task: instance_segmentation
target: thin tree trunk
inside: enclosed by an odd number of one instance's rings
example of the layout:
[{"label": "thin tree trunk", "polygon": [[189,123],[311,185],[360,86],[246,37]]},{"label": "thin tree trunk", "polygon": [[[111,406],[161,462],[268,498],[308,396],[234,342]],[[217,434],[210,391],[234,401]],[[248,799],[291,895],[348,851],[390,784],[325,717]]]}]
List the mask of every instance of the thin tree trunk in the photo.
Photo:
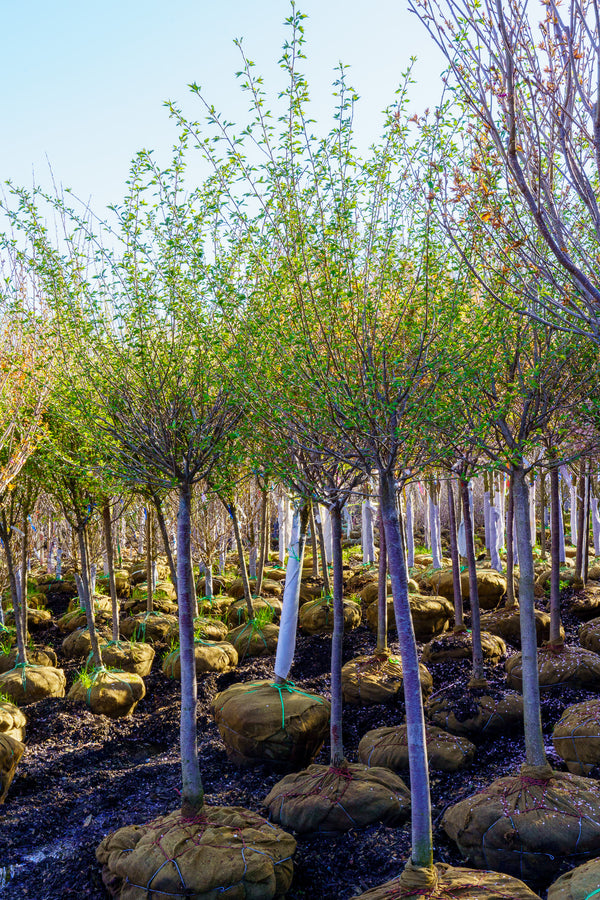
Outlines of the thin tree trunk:
[{"label": "thin tree trunk", "polygon": [[330,760],[331,766],[338,767],[342,765],[344,758],[342,736],[342,653],[344,626],[343,585],[342,533],[341,512],[340,508],[337,504],[329,509],[332,529],[333,594],[333,612],[334,624],[331,651],[331,683]]},{"label": "thin tree trunk", "polygon": [[582,577],[584,544],[587,539],[584,528],[585,506],[585,462],[583,459],[580,464],[580,472],[577,481],[577,536],[575,566],[575,577],[581,579]]},{"label": "thin tree trunk", "polygon": [[507,586],[507,592],[506,607],[513,607],[515,604],[514,581],[514,505],[512,480],[509,480],[507,507],[506,546]]},{"label": "thin tree trunk", "polygon": [[157,520],[163,543],[172,582],[177,593],[177,578],[176,567],[170,542],[162,507],[162,503],[158,495],[153,494],[152,499],[156,514]]},{"label": "thin tree trunk", "polygon": [[585,504],[584,522],[585,542],[584,540],[583,556],[582,577],[584,586],[587,584],[589,568],[589,539],[590,523],[591,501],[591,478],[586,464],[584,500]]},{"label": "thin tree trunk", "polygon": [[547,504],[546,491],[546,479],[545,474],[542,470],[540,473],[540,518],[541,522],[540,545],[541,552],[540,557],[542,560],[546,560],[547,552],[546,529],[546,508]]},{"label": "thin tree trunk", "polygon": [[261,490],[261,501],[260,538],[260,549],[258,566],[257,570],[256,595],[260,596],[262,588],[263,575],[268,551],[267,547],[268,513],[268,491],[266,488]]},{"label": "thin tree trunk", "polygon": [[18,590],[15,563],[12,550],[11,535],[10,525],[4,520],[3,525],[2,536],[7,564],[8,573],[11,598],[15,615],[15,619],[17,646],[17,651],[16,664],[27,664],[27,652],[26,647],[27,641],[26,632],[23,628],[23,619],[21,607],[21,601]]},{"label": "thin tree trunk", "polygon": [[479,686],[485,682],[483,663],[483,654],[481,642],[480,610],[479,605],[475,554],[468,482],[460,478],[459,482],[463,511],[463,517],[465,528],[465,540],[469,577],[469,586],[471,617],[471,630],[473,661],[472,677],[469,686]]},{"label": "thin tree trunk", "polygon": [[102,658],[95,626],[95,618],[93,606],[93,600],[90,594],[88,573],[89,569],[87,554],[85,535],[84,531],[85,527],[82,523],[78,523],[76,530],[78,539],[82,574],[75,576],[80,600],[84,605],[92,652],[92,659],[93,663],[96,668],[101,668],[103,664]]},{"label": "thin tree trunk", "polygon": [[249,619],[254,620],[254,611],[248,574],[248,570],[246,564],[243,545],[235,503],[231,502],[227,506],[228,511],[231,518],[239,561],[241,576],[244,593],[244,597],[247,605]]},{"label": "thin tree trunk", "polygon": [[26,510],[23,515],[23,528],[21,570],[21,584],[22,588],[21,605],[21,613],[23,634],[26,638],[28,627],[27,571],[27,561],[29,546],[29,529],[28,514]]},{"label": "thin tree trunk", "polygon": [[311,504],[310,500],[304,500],[300,509],[294,516],[286,569],[285,585],[282,601],[282,614],[280,623],[274,671],[276,684],[283,684],[287,679],[292,665],[295,648],[302,569]]},{"label": "thin tree trunk", "polygon": [[114,557],[112,537],[111,509],[109,499],[105,497],[102,508],[104,539],[107,563],[112,612],[112,637],[113,641],[117,642],[120,636],[119,627],[119,607],[116,589],[114,569]]},{"label": "thin tree trunk", "polygon": [[411,858],[414,865],[425,868],[431,868],[433,863],[433,849],[428,764],[425,735],[425,726],[417,649],[409,601],[406,560],[395,495],[395,481],[393,473],[380,470],[379,484],[381,511],[384,526],[397,630],[402,662],[409,756],[409,765],[412,808],[412,839]]},{"label": "thin tree trunk", "polygon": [[147,602],[146,607],[148,612],[153,612],[153,579],[152,574],[153,552],[153,540],[152,515],[150,507],[148,507],[146,521],[146,566]]},{"label": "thin tree trunk", "polygon": [[545,766],[547,761],[543,743],[537,657],[537,645],[535,621],[534,572],[529,512],[528,489],[523,468],[513,465],[511,475],[514,499],[514,507],[520,566],[519,588],[523,694],[525,742],[527,764],[534,766]]},{"label": "thin tree trunk", "polygon": [[318,516],[318,508],[316,511],[314,502],[310,502],[310,523],[311,541],[312,563],[312,578],[318,578],[320,574],[319,563],[319,550],[317,532],[316,520]]},{"label": "thin tree trunk", "polygon": [[550,588],[550,630],[549,639],[551,644],[558,644],[561,639],[560,584],[560,511],[559,507],[560,501],[559,468],[553,464],[550,471],[551,516],[551,565]]},{"label": "thin tree trunk", "polygon": [[321,516],[317,507],[317,512],[315,516],[316,529],[321,559],[321,563],[323,572],[323,590],[326,597],[331,596],[331,585],[327,561],[324,535]]},{"label": "thin tree trunk", "polygon": [[454,601],[455,621],[454,632],[460,632],[465,631],[461,581],[460,563],[457,540],[456,525],[456,516],[452,483],[450,477],[447,482],[448,508],[449,518],[450,550],[452,563],[453,585]]},{"label": "thin tree trunk", "polygon": [[196,714],[197,710],[197,688],[194,646],[193,606],[192,587],[193,577],[190,563],[191,555],[191,485],[183,483],[179,490],[179,506],[177,522],[177,580],[179,588],[179,620],[181,687],[180,743],[182,778],[182,814],[187,817],[192,817],[202,809],[204,801],[204,794],[198,759]]},{"label": "thin tree trunk", "polygon": [[376,653],[387,653],[388,649],[387,639],[388,631],[387,598],[387,558],[385,532],[382,515],[380,510],[379,515],[379,549],[378,572],[378,619]]}]

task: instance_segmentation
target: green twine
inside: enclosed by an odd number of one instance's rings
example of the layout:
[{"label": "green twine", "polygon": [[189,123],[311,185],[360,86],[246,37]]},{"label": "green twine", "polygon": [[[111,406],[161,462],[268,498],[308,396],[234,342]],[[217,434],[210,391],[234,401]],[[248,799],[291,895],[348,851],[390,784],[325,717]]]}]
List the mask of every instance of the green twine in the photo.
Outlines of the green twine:
[{"label": "green twine", "polygon": [[26,662],[19,662],[14,665],[10,671],[15,671],[22,668],[22,683],[23,691],[27,690],[26,689],[26,685],[25,668],[43,668],[39,665]]},{"label": "green twine", "polygon": [[600,888],[598,888],[584,898],[584,900],[591,900],[591,898],[595,897],[599,895],[600,895]]},{"label": "green twine", "polygon": [[[320,704],[324,701],[319,697],[311,693],[308,693],[296,688],[295,683],[291,681],[286,681],[282,684],[273,682],[268,685],[278,691],[282,710],[282,729],[285,729],[285,713],[283,697],[283,691],[285,690],[290,694],[294,693],[311,698],[316,699]],[[258,687],[253,690],[248,691],[248,693],[253,693],[258,691]]]}]

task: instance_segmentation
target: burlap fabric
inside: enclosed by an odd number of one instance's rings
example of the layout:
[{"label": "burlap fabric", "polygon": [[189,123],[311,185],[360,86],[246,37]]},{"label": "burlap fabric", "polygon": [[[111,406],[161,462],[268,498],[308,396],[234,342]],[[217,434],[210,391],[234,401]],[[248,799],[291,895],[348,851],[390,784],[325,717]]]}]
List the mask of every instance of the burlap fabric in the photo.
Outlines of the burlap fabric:
[{"label": "burlap fabric", "polygon": [[151,669],[155,654],[154,648],[148,643],[128,641],[115,642],[109,639],[106,643],[101,643],[100,647],[103,661],[106,666],[118,670],[135,674],[143,678],[150,674]]},{"label": "burlap fabric", "polygon": [[[395,656],[374,654],[357,657],[342,666],[342,689],[344,702],[359,705],[365,705],[403,701],[403,675],[401,658]],[[422,693],[425,698],[431,693],[433,686],[432,676],[424,665],[420,664],[419,669]]]},{"label": "burlap fabric", "polygon": [[569,604],[568,611],[584,620],[588,620],[597,616],[600,614],[600,586],[596,585],[588,585],[579,591]]},{"label": "burlap fabric", "polygon": [[353,593],[359,593],[362,598],[362,590],[368,585],[373,584],[378,585],[378,570],[374,568],[372,569],[361,569],[354,571],[346,581],[344,586],[347,591]]},{"label": "burlap fabric", "polygon": [[248,657],[270,656],[276,652],[279,633],[279,626],[271,624],[266,624],[260,628],[253,622],[248,622],[227,633],[227,641],[235,647],[240,661]]},{"label": "burlap fabric", "polygon": [[[74,609],[67,612],[57,620],[57,625],[60,631],[64,633],[70,633],[81,627],[87,627],[87,618],[84,610],[78,606]],[[97,626],[105,625],[107,626],[111,623],[112,615],[111,610],[104,605],[98,605],[95,601],[94,606],[94,621]]]},{"label": "burlap fabric", "polygon": [[390,826],[397,826],[406,820],[410,812],[410,793],[404,782],[396,774],[385,768],[370,768],[361,764],[347,764],[339,768],[321,765],[312,765],[300,772],[287,775],[273,787],[264,802],[271,820],[300,834],[320,832],[339,832],[381,823]]},{"label": "burlap fabric", "polygon": [[[177,616],[178,612],[178,607],[176,603],[164,597],[153,597],[153,611],[164,614]],[[143,597],[135,597],[123,603],[123,612],[130,615],[135,615],[147,611],[147,600],[145,596]]]},{"label": "burlap fabric", "polygon": [[481,791],[449,808],[444,815],[442,825],[468,862],[482,868],[491,868],[522,877],[534,884],[554,876],[563,861],[579,862],[600,853],[600,794],[595,780],[554,771],[548,766],[537,768],[523,766],[520,775],[500,778]]},{"label": "burlap fabric", "polygon": [[235,684],[215,697],[212,704],[213,713],[228,755],[236,764],[241,766],[268,763],[289,768],[302,768],[310,763],[320,748],[327,734],[331,707],[327,700],[314,693],[302,690],[289,682],[284,685],[276,685],[270,681],[259,681],[245,684]]},{"label": "burlap fabric", "polygon": [[489,734],[501,733],[510,728],[521,725],[523,721],[523,702],[521,694],[490,688],[468,688],[465,684],[459,687],[439,692],[427,702],[425,710],[428,718],[432,723],[443,729],[459,735],[473,736],[484,733]]},{"label": "burlap fabric", "polygon": [[[115,585],[118,598],[128,600],[131,594],[131,585],[129,579],[129,573],[125,570],[115,570],[114,574],[115,580]],[[97,577],[96,590],[101,594],[109,595],[110,589],[108,576],[102,575]]]},{"label": "burlap fabric", "polygon": [[[415,635],[418,641],[426,641],[443,632],[447,629],[454,612],[452,604],[442,596],[429,596],[418,594],[409,594],[409,600]],[[365,618],[372,631],[376,632],[378,625],[378,603],[372,603],[365,612]],[[392,597],[387,599],[388,626],[395,626],[395,617]]]},{"label": "burlap fabric", "polygon": [[273,580],[280,582],[284,581],[286,576],[285,568],[277,568],[273,566],[266,566],[264,570],[264,577],[268,579]]},{"label": "burlap fabric", "polygon": [[[228,609],[226,621],[230,629],[238,626],[248,621],[248,609],[246,601],[244,599],[235,601]],[[253,599],[252,603],[255,615],[262,610],[268,610],[270,615],[272,615],[272,622],[277,624],[281,617],[282,605],[281,601],[272,597],[268,599],[262,598],[257,598]]]},{"label": "burlap fabric", "polygon": [[193,819],[184,819],[179,812],[158,818],[146,825],[124,827],[108,835],[96,850],[97,861],[102,865],[102,877],[109,894],[122,900],[181,900],[186,897],[195,900],[267,900],[283,898],[291,883],[293,871],[292,857],[296,846],[294,839],[279,828],[258,815],[242,808],[206,806],[201,814]]},{"label": "burlap fabric", "polygon": [[[366,733],[361,740],[358,747],[359,760],[369,766],[383,766],[397,772],[409,771],[409,762],[407,725],[376,728]],[[451,734],[435,726],[425,725],[427,753],[430,769],[452,773],[472,761],[476,749],[474,745],[464,737]]]},{"label": "burlap fabric", "polygon": [[[47,628],[51,623],[52,620],[51,611],[28,606],[27,613],[28,627],[33,629],[40,628]],[[7,624],[14,624],[15,620],[14,614],[14,610],[10,609],[6,614],[5,620]]]},{"label": "burlap fabric", "polygon": [[[145,559],[140,559],[133,562],[128,566],[129,576],[129,580],[132,585],[138,585],[148,581],[147,576],[146,563]],[[159,581],[168,581],[170,572],[167,562],[156,561],[156,567],[157,577]]]},{"label": "burlap fabric", "polygon": [[575,868],[563,875],[549,888],[547,896],[548,900],[598,900],[600,896],[600,859],[594,859]]},{"label": "burlap fabric", "polygon": [[[368,606],[378,601],[379,589],[379,584],[376,576],[373,576],[362,588],[359,593],[363,605]],[[391,595],[391,583],[388,578],[386,586],[386,595]]]},{"label": "burlap fabric", "polygon": [[419,886],[407,880],[395,879],[356,896],[351,900],[418,900],[540,900],[539,896],[518,879],[502,873],[481,871],[454,867],[444,864],[436,864],[437,877],[429,886],[425,885]]},{"label": "burlap fabric", "polygon": [[[518,605],[511,607],[503,607],[492,612],[484,613],[481,617],[481,629],[500,637],[517,647],[521,647],[520,614]],[[536,608],[535,613],[535,623],[538,647],[544,641],[549,639],[550,627],[550,615]],[[564,639],[564,630],[561,625],[561,634]]]},{"label": "burlap fabric", "polygon": [[105,715],[112,718],[116,718],[132,714],[140,699],[145,696],[145,686],[142,678],[134,674],[126,672],[115,672],[99,669],[91,674],[92,684],[88,687],[81,681],[76,681],[72,686],[68,695],[69,700],[87,705],[93,713]]},{"label": "burlap fabric", "polygon": [[[225,640],[229,629],[225,623],[221,620],[207,617],[199,617],[194,620],[194,633],[199,637],[205,640],[214,641],[218,641]],[[178,636],[178,632],[172,636]]]},{"label": "burlap fabric", "polygon": [[[57,663],[57,656],[54,650],[50,647],[36,648],[27,648],[27,658],[29,663],[35,665],[56,667]],[[17,648],[15,647],[7,654],[0,654],[0,673],[6,672],[13,668],[16,662],[17,654]]]},{"label": "burlap fabric", "polygon": [[[538,648],[538,668],[540,689],[549,688],[559,685],[567,685],[588,690],[600,690],[600,656],[592,651],[580,647],[559,645],[555,648],[550,646]],[[522,658],[520,653],[506,660],[505,666],[507,673],[507,681],[510,686],[520,690],[522,686]]]},{"label": "burlap fabric", "polygon": [[15,737],[5,733],[0,735],[0,804],[4,803],[8,791],[13,779],[18,764],[25,750],[25,745]]},{"label": "burlap fabric", "polygon": [[582,625],[579,630],[578,635],[581,646],[590,651],[600,654],[600,618],[594,618]]},{"label": "burlap fabric", "polygon": [[132,617],[120,619],[120,632],[123,637],[141,641],[164,642],[167,638],[173,627],[178,625],[178,618],[169,614],[146,612]]},{"label": "burlap fabric", "polygon": [[565,709],[560,719],[555,726],[553,734],[553,742],[556,753],[564,760],[570,772],[579,775],[587,775],[596,766],[600,765],[600,699],[591,699],[570,706]]},{"label": "burlap fabric", "polygon": [[[86,625],[73,631],[62,641],[62,651],[65,656],[70,659],[87,659],[91,651],[91,641],[89,631]],[[108,641],[111,637],[111,631],[104,626],[96,629],[96,631],[99,641]]]},{"label": "burlap fabric", "polygon": [[[472,659],[472,636],[470,632],[465,631],[443,634],[424,646],[421,659],[425,662],[438,662],[448,659]],[[506,645],[500,637],[481,631],[481,642],[484,659],[491,663],[496,664],[506,655]]]},{"label": "burlap fabric", "polygon": [[[94,611],[97,613],[102,610],[110,613],[112,609],[110,598],[95,593],[94,598]],[[68,612],[84,612],[83,607],[82,608],[78,597],[74,597],[70,602],[68,608]]]},{"label": "burlap fabric", "polygon": [[[234,646],[227,641],[213,642],[200,640],[195,642],[194,647],[195,667],[197,676],[213,672],[220,673],[228,672],[235,668],[238,662],[238,654]],[[181,665],[179,648],[176,648],[165,656],[162,666],[163,671],[168,677],[181,680]]]},{"label": "burlap fabric", "polygon": [[26,723],[26,718],[23,712],[17,706],[10,702],[6,701],[0,701],[0,734],[8,735],[15,738],[20,741],[24,741],[25,737]]},{"label": "burlap fabric", "polygon": [[[225,593],[226,591],[225,579],[217,575],[213,575],[212,580],[212,591],[213,595],[217,595]],[[203,575],[196,580],[196,585],[198,593],[205,597],[206,594],[206,579]],[[270,577],[265,571],[265,577]]]},{"label": "burlap fabric", "polygon": [[198,605],[200,616],[205,617],[222,617],[226,615],[229,608],[236,600],[227,594],[219,594],[211,598],[203,597],[198,597]]},{"label": "burlap fabric", "polygon": [[[479,604],[482,609],[488,610],[493,609],[499,604],[507,589],[506,577],[494,570],[477,569],[477,580]],[[453,600],[454,593],[452,569],[447,570],[438,570],[428,577],[428,586],[440,595],[451,601]],[[461,592],[463,599],[469,598],[469,574],[466,570],[461,573]]]},{"label": "burlap fabric", "polygon": [[[281,583],[279,581],[263,578],[261,589],[261,595],[264,597],[280,597],[283,591]],[[244,598],[244,590],[243,583],[241,578],[237,578],[228,587],[227,593],[237,600]],[[249,579],[250,589],[253,594],[256,587],[256,579]]]},{"label": "burlap fabric", "polygon": [[28,599],[27,597],[28,607],[38,609],[42,608],[46,606],[47,599],[45,593],[40,591],[35,593],[28,593]]},{"label": "burlap fabric", "polygon": [[40,666],[28,665],[24,667],[18,666],[0,675],[0,693],[6,694],[13,703],[22,706],[49,697],[65,697],[66,677],[63,669],[46,666]]},{"label": "burlap fabric", "polygon": [[[334,625],[333,604],[331,598],[318,598],[301,606],[299,613],[299,626],[308,635],[332,633]],[[344,632],[352,631],[360,625],[361,617],[361,606],[353,601],[344,599],[343,603],[344,617]]]}]

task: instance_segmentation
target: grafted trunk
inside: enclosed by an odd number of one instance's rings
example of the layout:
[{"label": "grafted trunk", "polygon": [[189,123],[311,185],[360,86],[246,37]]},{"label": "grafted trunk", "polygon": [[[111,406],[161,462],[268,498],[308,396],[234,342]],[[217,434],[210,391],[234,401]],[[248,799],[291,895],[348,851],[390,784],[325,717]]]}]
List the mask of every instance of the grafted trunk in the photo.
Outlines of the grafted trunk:
[{"label": "grafted trunk", "polygon": [[376,651],[382,653],[387,651],[388,618],[387,611],[387,557],[385,533],[382,516],[380,509],[379,516],[379,550],[378,573],[378,619]]},{"label": "grafted trunk", "polygon": [[311,502],[305,499],[299,510],[294,514],[290,546],[288,555],[280,625],[275,664],[275,682],[281,684],[287,680],[293,660],[296,638],[302,569]]},{"label": "grafted trunk", "polygon": [[114,556],[112,538],[112,530],[110,501],[106,497],[103,502],[102,511],[104,539],[108,572],[109,588],[111,600],[112,614],[112,637],[113,641],[119,641],[119,606],[117,596],[114,569]]},{"label": "grafted trunk", "polygon": [[193,577],[190,561],[191,555],[191,487],[184,483],[179,488],[179,507],[177,521],[177,576],[178,586],[181,686],[180,744],[182,776],[182,814],[191,817],[203,807],[204,793],[200,773],[197,744],[197,727],[196,723],[197,701],[197,687],[194,648],[193,607],[193,597],[192,593]]},{"label": "grafted trunk", "polygon": [[528,489],[523,468],[513,465],[511,475],[513,487],[515,519],[520,563],[519,591],[524,715],[525,742],[527,764],[534,766],[544,766],[547,762],[543,743],[537,657],[537,641],[536,637],[534,583],[535,579],[530,528]]},{"label": "grafted trunk", "polygon": [[342,536],[341,509],[337,504],[329,509],[331,519],[332,533],[333,591],[333,613],[334,623],[331,652],[331,680],[330,761],[332,766],[338,767],[343,763],[342,721],[342,651],[344,627]]},{"label": "grafted trunk", "polygon": [[451,479],[448,479],[447,484],[450,542],[450,549],[452,564],[453,584],[455,619],[455,630],[460,631],[464,629],[464,618],[462,597],[460,563],[458,549],[456,529],[456,517],[452,484]]},{"label": "grafted trunk", "polygon": [[480,610],[479,605],[475,554],[468,482],[461,478],[458,483],[461,494],[465,532],[466,557],[468,565],[471,618],[471,625],[473,664],[471,684],[475,685],[484,682],[483,654],[481,642]]},{"label": "grafted trunk", "polygon": [[398,514],[395,493],[395,481],[392,472],[380,472],[379,484],[381,511],[384,526],[396,622],[402,660],[409,755],[409,764],[412,807],[412,841],[411,858],[414,865],[426,868],[432,867],[433,851],[428,764],[425,736],[425,726],[417,649],[409,602],[408,579],[403,541]]},{"label": "grafted trunk", "polygon": [[550,472],[551,516],[551,566],[550,589],[550,642],[556,645],[560,640],[561,619],[560,610],[560,496],[559,473],[557,465],[552,465]]}]

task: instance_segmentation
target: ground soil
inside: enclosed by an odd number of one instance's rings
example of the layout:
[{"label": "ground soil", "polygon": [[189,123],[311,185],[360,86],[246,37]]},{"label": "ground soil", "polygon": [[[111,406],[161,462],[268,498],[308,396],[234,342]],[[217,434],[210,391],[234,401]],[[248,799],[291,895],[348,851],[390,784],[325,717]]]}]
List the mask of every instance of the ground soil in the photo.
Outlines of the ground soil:
[{"label": "ground soil", "polygon": [[[27,749],[0,815],[0,897],[15,900],[74,900],[106,898],[94,852],[103,836],[122,825],[147,821],[177,808],[180,783],[178,747],[179,709],[179,683],[167,679],[160,670],[160,652],[146,681],[147,694],[131,717],[114,721],[64,700],[48,699],[27,707]],[[410,829],[376,826],[342,835],[300,840],[295,860],[295,875],[287,900],[344,900],[398,874],[410,850]],[[273,658],[245,662],[232,674],[203,677],[199,685],[198,731],[201,766],[208,804],[239,805],[264,813],[260,804],[280,775],[263,766],[241,771],[229,762],[209,709],[214,694],[234,682],[272,677]],[[432,774],[431,785],[437,860],[462,865],[462,859],[439,825],[445,808],[502,775],[516,772],[525,755],[522,734],[510,733],[480,739],[474,764],[454,774]],[[298,685],[329,696],[329,637],[299,637],[296,659],[291,677]],[[403,705],[364,708],[348,707],[344,710],[344,740],[348,759],[355,762],[359,738],[371,728],[403,722]],[[586,698],[585,692],[557,688],[543,695],[544,731],[549,759],[557,769],[566,770],[552,750],[551,729],[566,706]],[[453,685],[458,698],[464,693],[469,667],[464,660],[430,665],[435,692]],[[344,638],[344,661],[374,649],[374,637],[364,625]],[[35,638],[59,648],[63,636],[53,627]],[[503,665],[487,668],[489,680],[501,687],[505,681]],[[565,616],[568,641],[576,642],[577,621]],[[77,665],[63,661],[70,685]],[[326,763],[329,748],[325,745],[316,761]],[[547,884],[535,887],[544,898]]]}]

